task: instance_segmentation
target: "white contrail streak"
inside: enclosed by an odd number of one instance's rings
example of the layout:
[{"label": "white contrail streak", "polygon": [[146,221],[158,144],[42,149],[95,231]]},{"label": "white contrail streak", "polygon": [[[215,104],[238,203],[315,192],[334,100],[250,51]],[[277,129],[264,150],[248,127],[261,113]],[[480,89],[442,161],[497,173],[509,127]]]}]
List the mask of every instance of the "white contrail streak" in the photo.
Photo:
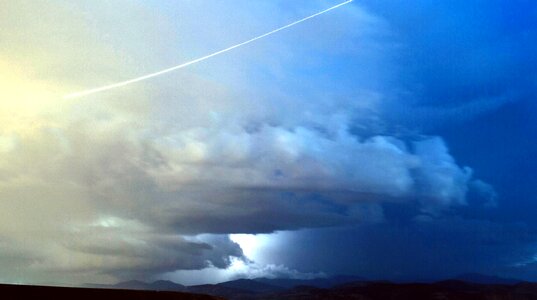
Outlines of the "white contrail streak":
[{"label": "white contrail streak", "polygon": [[128,80],[123,81],[103,86],[69,94],[63,96],[64,99],[68,99],[81,97],[100,92],[124,86],[141,81],[180,69],[205,60],[218,55],[232,50],[273,34],[298,24],[315,17],[352,2],[354,0],[349,0],[324,10],[317,13],[294,22],[271,31],[264,34],[235,45],[196,59],[185,63],[152,73],[148,74]]}]

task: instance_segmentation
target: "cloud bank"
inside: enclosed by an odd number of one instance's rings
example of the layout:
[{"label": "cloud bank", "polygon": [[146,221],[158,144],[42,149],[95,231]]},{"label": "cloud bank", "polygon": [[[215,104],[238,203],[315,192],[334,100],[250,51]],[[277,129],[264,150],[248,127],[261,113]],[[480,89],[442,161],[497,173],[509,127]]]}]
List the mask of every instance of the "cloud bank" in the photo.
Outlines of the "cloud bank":
[{"label": "cloud bank", "polygon": [[[231,8],[219,3],[202,14],[198,3],[180,3],[186,7],[167,7],[170,16],[160,12],[168,3],[143,4],[129,1],[64,3],[23,1],[0,4],[0,56],[10,63],[0,65],[2,89],[0,143],[0,241],[3,266],[0,277],[5,280],[80,282],[150,277],[172,271],[230,267],[233,260],[246,260],[241,248],[226,236],[233,233],[268,233],[279,230],[293,230],[383,221],[383,203],[412,203],[420,206],[420,211],[433,217],[467,203],[466,195],[474,186],[492,195],[491,188],[474,180],[471,169],[458,164],[441,137],[422,135],[405,136],[371,128],[382,128],[385,105],[381,89],[390,75],[378,71],[390,54],[376,51],[388,34],[385,22],[357,6],[327,16],[306,27],[263,42],[213,63],[151,82],[78,100],[66,100],[56,96],[75,87],[88,86],[146,71],[150,67],[169,64],[169,58],[188,57],[200,47],[216,46],[250,33],[234,27],[217,27]],[[281,3],[262,2],[258,8],[247,4],[240,20],[255,30],[320,7],[327,2],[315,1],[278,15],[277,20],[255,20],[261,11],[282,12]],[[361,65],[369,72],[357,71],[344,80],[335,74],[342,66],[335,58],[347,58],[350,67]],[[183,46],[182,37],[188,42],[193,23],[206,24],[194,41],[210,41],[211,45]],[[171,12],[197,12],[177,20]],[[161,42],[158,37],[168,33],[178,38]],[[211,239],[198,237],[204,234],[215,234]],[[345,30],[349,25],[359,30]]]}]

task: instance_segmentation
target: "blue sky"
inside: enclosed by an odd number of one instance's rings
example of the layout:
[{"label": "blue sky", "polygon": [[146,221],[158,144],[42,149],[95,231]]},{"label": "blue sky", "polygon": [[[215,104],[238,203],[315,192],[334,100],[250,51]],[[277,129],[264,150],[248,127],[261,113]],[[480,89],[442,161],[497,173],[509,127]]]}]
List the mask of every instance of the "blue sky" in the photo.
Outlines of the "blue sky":
[{"label": "blue sky", "polygon": [[332,1],[219,1],[55,1],[6,1],[0,4],[0,151],[0,208],[4,215],[0,223],[0,278],[3,282],[54,283],[115,282],[119,280],[164,278],[186,283],[214,282],[238,277],[275,276],[306,278],[336,274],[351,274],[373,279],[411,280],[444,278],[468,271],[537,280],[537,243],[535,157],[537,66],[537,5],[532,1],[358,1],[218,57],[148,81],[78,99],[64,100],[61,95],[139,76],[188,61],[251,38],[339,3]]}]

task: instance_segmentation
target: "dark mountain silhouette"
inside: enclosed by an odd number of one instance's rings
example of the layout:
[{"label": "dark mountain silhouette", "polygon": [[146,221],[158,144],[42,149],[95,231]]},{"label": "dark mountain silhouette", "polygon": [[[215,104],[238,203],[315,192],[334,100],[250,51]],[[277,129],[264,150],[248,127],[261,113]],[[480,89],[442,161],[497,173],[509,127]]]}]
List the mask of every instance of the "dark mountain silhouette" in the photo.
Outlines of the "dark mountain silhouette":
[{"label": "dark mountain silhouette", "polygon": [[172,291],[187,291],[191,292],[227,296],[238,293],[245,294],[254,294],[275,292],[299,286],[310,286],[320,288],[329,288],[349,282],[360,281],[365,281],[365,278],[354,276],[346,276],[341,275],[332,277],[312,279],[308,280],[279,278],[273,279],[266,278],[246,279],[240,279],[214,284],[209,284],[190,286],[185,286],[171,281],[161,280],[150,283],[135,280],[122,282],[112,285],[87,284],[87,287],[97,288],[141,290]]},{"label": "dark mountain silhouette", "polygon": [[312,287],[296,287],[292,289],[277,293],[265,295],[249,299],[262,300],[304,300],[308,299],[313,300],[351,299],[372,300],[382,300],[386,299],[397,300],[411,300],[432,299],[455,300],[514,300],[537,299],[537,284],[531,284],[523,283],[512,286],[499,284],[491,285],[479,284],[453,280],[449,280],[430,284],[426,283],[413,283],[401,284],[386,282],[363,282],[349,283],[336,287],[328,289],[324,289]]},{"label": "dark mountain silhouette", "polygon": [[[514,290],[518,293],[524,293],[526,294],[537,295],[537,288],[537,283],[526,282],[522,282],[522,283],[517,284],[514,286]],[[537,299],[537,296],[536,297],[535,299]]]},{"label": "dark mountain silhouette", "polygon": [[217,285],[209,284],[204,285],[200,285],[192,286],[187,287],[187,290],[192,293],[204,294],[222,297],[228,299],[253,299],[256,293],[248,290],[231,287],[228,287],[216,284]]},{"label": "dark mountain silhouette", "polygon": [[113,285],[113,288],[121,289],[134,290],[152,290],[149,288],[149,284],[141,281],[133,280],[131,281],[121,282],[117,284]]},{"label": "dark mountain silhouette", "polygon": [[266,293],[271,292],[280,291],[285,289],[285,287],[278,286],[263,282],[257,280],[247,279],[239,279],[237,280],[229,281],[217,284],[217,286],[220,286],[232,288],[244,290],[248,291],[252,293]]},{"label": "dark mountain silhouette", "polygon": [[171,281],[165,280],[159,280],[149,284],[149,288],[150,290],[163,291],[186,291],[187,287],[183,285]]},{"label": "dark mountain silhouette", "polygon": [[[339,276],[309,280],[260,278],[254,279],[241,279],[214,284],[210,284],[191,286],[185,286],[169,281],[158,281],[151,283],[146,283],[139,281],[129,281],[105,287],[117,289],[144,289],[166,291],[175,291],[210,295],[231,300],[292,300],[321,299],[325,300],[338,299],[360,299],[364,300],[389,299],[395,300],[404,299],[418,300],[423,299],[469,299],[498,300],[537,299],[537,283],[521,282],[513,279],[477,274],[461,274],[458,278],[430,283],[395,283],[387,281],[367,281],[360,277],[350,276]],[[478,280],[482,282],[473,282]]]},{"label": "dark mountain silhouette", "polygon": [[510,278],[506,278],[495,276],[487,275],[476,273],[464,273],[466,274],[461,274],[452,279],[468,282],[474,283],[489,284],[503,284],[512,285],[523,282],[523,280],[516,279]]},{"label": "dark mountain silhouette", "polygon": [[186,291],[187,287],[183,285],[170,281],[165,280],[161,280],[150,283],[148,283],[136,280],[127,281],[118,283],[113,285],[97,284],[86,284],[85,286],[90,288],[113,289],[139,290],[167,291]]},{"label": "dark mountain silhouette", "polygon": [[261,278],[253,279],[256,281],[288,289],[298,286],[310,286],[320,288],[329,288],[350,282],[362,281],[366,281],[366,278],[355,276],[340,275],[332,277],[311,279],[308,280],[304,279],[296,279],[274,278],[276,279]]}]

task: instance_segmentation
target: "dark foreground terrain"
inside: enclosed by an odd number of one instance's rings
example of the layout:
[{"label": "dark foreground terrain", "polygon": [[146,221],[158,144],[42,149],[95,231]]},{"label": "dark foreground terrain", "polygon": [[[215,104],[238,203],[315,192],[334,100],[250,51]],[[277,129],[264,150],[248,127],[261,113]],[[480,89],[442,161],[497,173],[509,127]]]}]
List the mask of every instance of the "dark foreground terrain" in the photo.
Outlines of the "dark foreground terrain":
[{"label": "dark foreground terrain", "polygon": [[163,300],[215,300],[223,298],[199,294],[195,294],[180,292],[158,291],[125,290],[115,289],[76,288],[39,286],[13,285],[0,284],[0,299],[10,300],[29,299],[52,299],[101,300],[109,299],[114,300],[144,300],[148,299]]},{"label": "dark foreground terrain", "polygon": [[406,300],[435,299],[450,300],[454,299],[491,300],[518,300],[537,299],[537,283],[531,283],[518,280],[470,273],[461,275],[447,280],[425,283],[395,283],[384,281],[369,281],[364,278],[353,276],[340,276],[308,280],[259,278],[253,279],[241,279],[214,284],[186,286],[169,281],[162,280],[151,283],[136,281],[121,282],[115,285],[102,285],[98,287],[107,288],[134,289],[145,290],[177,291],[212,295],[231,300],[323,300],[339,299],[384,300]]},{"label": "dark foreground terrain", "polygon": [[380,282],[374,283],[354,283],[328,289],[322,289],[310,287],[297,287],[293,289],[270,295],[260,295],[249,299],[265,300],[280,299],[291,300],[305,299],[316,300],[349,299],[372,300],[412,300],[427,299],[450,300],[454,299],[473,300],[516,300],[537,299],[537,284],[522,283],[514,285],[489,285],[461,282],[463,281],[447,281],[430,284],[404,284],[384,283]]},{"label": "dark foreground terrain", "polygon": [[[242,279],[214,285],[205,285],[186,287],[169,282],[161,281],[144,287],[158,288],[160,291],[135,290],[111,288],[69,288],[15,285],[0,285],[0,293],[2,299],[121,299],[180,299],[213,300],[219,299],[242,300],[330,300],[334,299],[385,300],[414,300],[427,299],[450,300],[460,299],[465,300],[524,300],[537,299],[537,283],[520,282],[509,284],[474,283],[457,280],[449,280],[432,283],[409,283],[405,284],[386,282],[378,282],[356,281],[335,285],[331,287],[319,287],[303,285],[288,287],[292,282],[259,279],[255,280]],[[189,292],[179,291],[170,291],[170,289],[184,289]],[[320,285],[328,284],[325,282],[315,282]],[[129,282],[139,284],[135,288],[140,288],[140,282]],[[203,295],[212,294],[213,296]]]}]

